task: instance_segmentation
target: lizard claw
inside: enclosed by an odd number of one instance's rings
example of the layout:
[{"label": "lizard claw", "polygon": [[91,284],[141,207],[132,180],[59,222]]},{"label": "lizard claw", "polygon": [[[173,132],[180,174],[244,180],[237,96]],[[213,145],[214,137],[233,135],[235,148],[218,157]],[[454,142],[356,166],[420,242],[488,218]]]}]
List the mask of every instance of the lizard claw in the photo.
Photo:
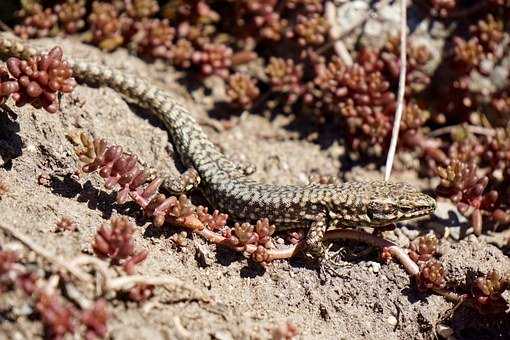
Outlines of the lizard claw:
[{"label": "lizard claw", "polygon": [[325,258],[321,260],[319,266],[319,276],[322,282],[325,282],[327,277],[340,277],[345,279],[349,276],[343,271],[339,270],[350,266],[345,263],[341,263]]},{"label": "lizard claw", "polygon": [[340,272],[340,269],[344,269],[353,266],[347,262],[342,261],[340,262],[333,259],[338,256],[343,250],[343,248],[335,252],[328,252],[332,244],[330,244],[325,252],[323,257],[320,258],[319,269],[319,275],[322,281],[324,282],[327,275],[337,277],[347,278],[348,275]]}]

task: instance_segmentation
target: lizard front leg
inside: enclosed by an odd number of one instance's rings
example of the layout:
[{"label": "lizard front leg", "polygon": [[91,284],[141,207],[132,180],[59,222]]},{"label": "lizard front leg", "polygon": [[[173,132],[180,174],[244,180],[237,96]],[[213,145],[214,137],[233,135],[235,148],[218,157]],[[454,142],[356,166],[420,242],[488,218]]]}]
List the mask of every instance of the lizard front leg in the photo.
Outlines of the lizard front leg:
[{"label": "lizard front leg", "polygon": [[315,218],[310,227],[305,240],[306,250],[305,250],[307,254],[315,259],[319,261],[319,273],[323,280],[326,273],[336,276],[344,276],[337,269],[344,266],[343,264],[333,261],[331,256],[327,253],[327,249],[323,242],[327,227],[327,221],[324,213],[320,213]]},{"label": "lizard front leg", "polygon": [[307,234],[305,242],[306,246],[306,253],[313,257],[317,259],[321,259],[325,257],[326,249],[324,246],[323,241],[327,226],[326,221],[325,214],[321,213],[314,217],[314,219]]}]

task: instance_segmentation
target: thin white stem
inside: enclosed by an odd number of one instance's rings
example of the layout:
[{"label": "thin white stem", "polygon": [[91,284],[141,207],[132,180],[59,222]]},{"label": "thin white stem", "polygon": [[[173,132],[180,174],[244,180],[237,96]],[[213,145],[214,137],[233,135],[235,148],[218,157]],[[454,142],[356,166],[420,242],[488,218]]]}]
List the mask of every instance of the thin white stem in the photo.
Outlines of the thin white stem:
[{"label": "thin white stem", "polygon": [[406,0],[400,0],[401,8],[401,14],[400,37],[401,42],[400,45],[400,58],[401,62],[398,93],[397,103],[397,107],[395,115],[391,141],[387,157],[385,172],[385,181],[389,180],[394,160],[399,133],[401,120],[404,108],[404,101],[406,82],[407,60],[406,56],[407,46],[407,5]]}]

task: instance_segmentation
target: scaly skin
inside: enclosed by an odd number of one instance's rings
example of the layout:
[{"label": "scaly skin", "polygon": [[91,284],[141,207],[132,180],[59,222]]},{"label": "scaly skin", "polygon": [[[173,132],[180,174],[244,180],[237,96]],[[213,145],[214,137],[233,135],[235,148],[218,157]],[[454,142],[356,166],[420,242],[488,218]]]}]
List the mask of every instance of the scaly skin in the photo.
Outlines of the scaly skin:
[{"label": "scaly skin", "polygon": [[[329,226],[345,226],[356,227],[360,226],[377,227],[432,214],[436,205],[435,200],[405,183],[395,183],[380,181],[350,182],[337,185],[325,185],[313,184],[305,186],[264,184],[247,179],[237,166],[223,155],[212,143],[180,100],[143,80],[116,70],[95,64],[67,59],[77,79],[87,82],[97,83],[110,87],[135,100],[142,106],[149,108],[167,127],[176,148],[184,163],[197,171],[201,179],[199,187],[212,206],[238,219],[252,221],[266,217],[277,226],[277,230],[297,227],[310,229],[307,238],[307,243],[313,255],[323,255],[322,239],[325,231]],[[35,55],[37,51],[15,41],[0,36],[0,53],[10,56],[25,58]]]}]

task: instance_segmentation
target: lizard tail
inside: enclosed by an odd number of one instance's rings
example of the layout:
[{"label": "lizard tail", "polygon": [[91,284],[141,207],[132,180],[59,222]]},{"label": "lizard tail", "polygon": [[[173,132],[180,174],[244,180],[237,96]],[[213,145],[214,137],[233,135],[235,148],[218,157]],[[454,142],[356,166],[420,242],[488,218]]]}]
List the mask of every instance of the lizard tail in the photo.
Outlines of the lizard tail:
[{"label": "lizard tail", "polygon": [[[98,64],[66,58],[67,62],[73,71],[73,75],[79,80],[90,83],[94,83],[107,86],[137,102],[141,106],[147,108],[165,124],[171,136],[175,146],[184,163],[193,165],[204,181],[211,176],[238,174],[238,167],[224,156],[220,151],[208,138],[181,100],[169,93],[134,75],[127,74],[122,71]],[[30,47],[23,43],[0,34],[0,53],[10,56],[27,59],[40,53],[37,49]]]}]

